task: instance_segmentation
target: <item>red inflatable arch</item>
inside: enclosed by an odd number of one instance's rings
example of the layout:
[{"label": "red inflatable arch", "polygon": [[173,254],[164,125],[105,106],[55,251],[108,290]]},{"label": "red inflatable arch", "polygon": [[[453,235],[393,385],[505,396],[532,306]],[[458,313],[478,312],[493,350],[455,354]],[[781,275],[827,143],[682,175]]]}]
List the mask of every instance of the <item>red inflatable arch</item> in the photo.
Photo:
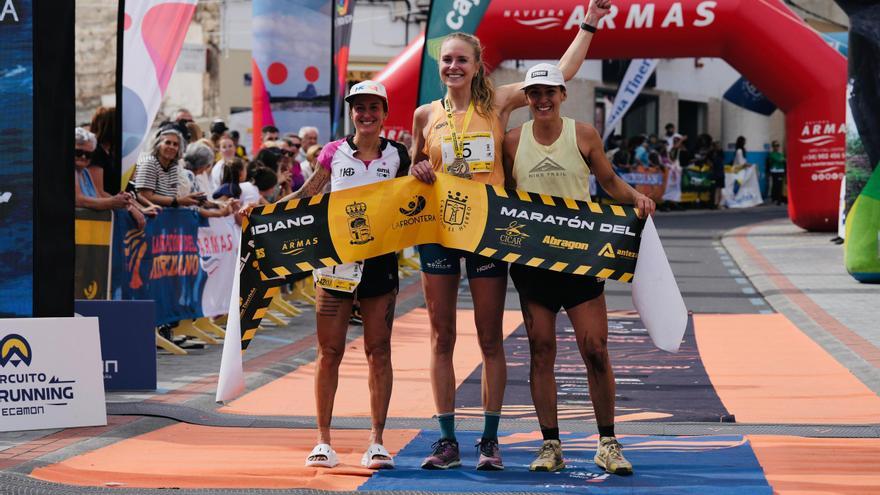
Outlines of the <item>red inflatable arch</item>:
[{"label": "red inflatable arch", "polygon": [[[589,57],[599,59],[716,57],[724,59],[771,99],[786,114],[789,199],[789,216],[796,225],[809,230],[836,230],[840,182],[844,172],[845,148],[845,112],[846,62],[844,57],[830,47],[808,26],[778,0],[721,0],[647,1],[615,0],[611,13],[600,22],[600,31],[589,51]],[[520,0],[492,0],[476,33],[483,43],[485,61],[490,69],[506,59],[558,59],[563,54],[584,16],[587,0],[545,0],[527,3]],[[421,53],[424,40],[421,36],[388,65],[378,77],[392,94],[392,111],[386,126],[391,134],[409,130],[417,96]]]}]

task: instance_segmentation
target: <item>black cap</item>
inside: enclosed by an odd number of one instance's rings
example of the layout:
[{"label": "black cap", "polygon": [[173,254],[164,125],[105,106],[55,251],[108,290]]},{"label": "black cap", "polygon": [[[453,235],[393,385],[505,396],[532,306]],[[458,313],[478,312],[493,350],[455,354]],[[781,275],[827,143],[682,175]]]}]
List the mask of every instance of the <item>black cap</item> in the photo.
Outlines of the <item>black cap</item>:
[{"label": "black cap", "polygon": [[210,132],[213,134],[221,134],[225,132],[229,129],[223,120],[219,119],[215,119],[212,123],[210,127]]}]

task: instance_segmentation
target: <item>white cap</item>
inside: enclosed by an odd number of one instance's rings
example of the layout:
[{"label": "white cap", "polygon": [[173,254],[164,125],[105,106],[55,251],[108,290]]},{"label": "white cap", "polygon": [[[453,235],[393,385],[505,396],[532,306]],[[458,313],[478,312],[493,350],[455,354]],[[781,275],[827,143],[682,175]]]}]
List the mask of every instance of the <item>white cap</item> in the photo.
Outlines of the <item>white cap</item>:
[{"label": "white cap", "polygon": [[346,96],[345,100],[350,103],[355,96],[364,95],[374,95],[378,96],[384,100],[386,108],[387,110],[388,102],[386,88],[381,83],[370,80],[365,80],[354,85],[350,90],[348,96]]},{"label": "white cap", "polygon": [[547,63],[540,63],[528,69],[524,83],[523,89],[536,85],[559,86],[564,87],[566,86],[563,74],[559,68],[555,65]]}]

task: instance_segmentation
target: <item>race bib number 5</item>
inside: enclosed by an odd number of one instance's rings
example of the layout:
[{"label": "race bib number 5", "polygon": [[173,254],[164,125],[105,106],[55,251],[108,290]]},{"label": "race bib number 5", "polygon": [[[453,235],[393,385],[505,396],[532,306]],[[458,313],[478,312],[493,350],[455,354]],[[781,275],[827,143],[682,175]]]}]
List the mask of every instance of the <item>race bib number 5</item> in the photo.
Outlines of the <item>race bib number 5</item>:
[{"label": "race bib number 5", "polygon": [[[494,141],[491,133],[485,132],[479,132],[475,133],[466,133],[461,136],[463,144],[463,158],[468,164],[470,173],[487,173],[492,171],[495,160],[495,152]],[[450,165],[452,165],[456,158],[451,136],[445,136],[441,144],[443,166],[444,170],[448,169]]]}]

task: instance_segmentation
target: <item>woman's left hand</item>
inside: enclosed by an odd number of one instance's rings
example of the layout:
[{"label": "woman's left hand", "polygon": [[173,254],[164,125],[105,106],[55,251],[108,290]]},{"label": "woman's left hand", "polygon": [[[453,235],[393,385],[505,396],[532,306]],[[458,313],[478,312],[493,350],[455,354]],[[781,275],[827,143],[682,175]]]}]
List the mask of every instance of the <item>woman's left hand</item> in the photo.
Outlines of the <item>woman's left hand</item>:
[{"label": "woman's left hand", "polygon": [[411,174],[419,180],[428,184],[432,184],[436,179],[436,175],[431,164],[427,160],[423,160],[411,166]]},{"label": "woman's left hand", "polygon": [[597,22],[609,12],[611,5],[611,0],[591,0],[588,9],[588,13],[591,17],[595,17],[595,22]]},{"label": "woman's left hand", "polygon": [[142,208],[141,210],[143,214],[147,216],[154,217],[161,213],[162,209],[157,205],[150,205],[150,206]]},{"label": "woman's left hand", "polygon": [[656,206],[654,201],[645,195],[638,192],[635,198],[634,205],[638,210],[638,216],[643,219],[653,215],[656,209]]},{"label": "woman's left hand", "polygon": [[126,209],[132,217],[136,224],[138,230],[143,230],[146,224],[146,220],[144,216],[139,209],[135,206],[130,206]]}]

